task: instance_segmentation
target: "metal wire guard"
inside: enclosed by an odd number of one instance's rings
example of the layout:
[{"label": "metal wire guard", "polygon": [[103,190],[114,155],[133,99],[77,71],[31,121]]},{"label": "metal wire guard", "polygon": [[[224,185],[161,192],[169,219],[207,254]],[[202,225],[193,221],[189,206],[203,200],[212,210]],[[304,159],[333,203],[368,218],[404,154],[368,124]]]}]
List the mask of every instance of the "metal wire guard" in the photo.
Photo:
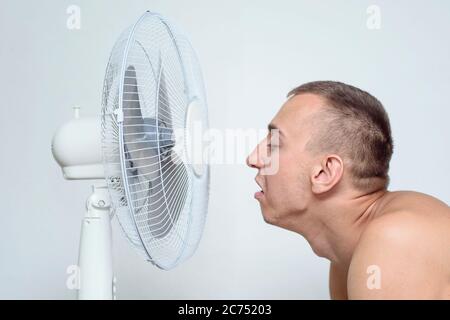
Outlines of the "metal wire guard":
[{"label": "metal wire guard", "polygon": [[133,26],[124,31],[114,46],[108,64],[104,83],[102,107],[102,143],[106,176],[113,205],[121,226],[132,245],[150,261],[162,269],[171,269],[192,255],[198,245],[203,230],[207,209],[209,185],[209,166],[204,166],[204,172],[200,177],[193,174],[192,168],[187,162],[184,139],[173,132],[184,132],[186,128],[186,114],[189,103],[195,99],[202,110],[202,125],[205,130],[208,125],[207,110],[201,71],[195,54],[189,42],[183,33],[158,14],[146,12]]}]

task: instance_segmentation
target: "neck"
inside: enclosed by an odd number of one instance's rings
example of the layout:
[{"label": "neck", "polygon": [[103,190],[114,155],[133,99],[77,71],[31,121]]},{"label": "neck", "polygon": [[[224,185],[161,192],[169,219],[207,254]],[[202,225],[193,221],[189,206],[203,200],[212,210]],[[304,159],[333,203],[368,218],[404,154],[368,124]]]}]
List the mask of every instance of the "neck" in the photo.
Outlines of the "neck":
[{"label": "neck", "polygon": [[338,197],[331,197],[326,200],[322,200],[318,201],[305,211],[300,217],[293,230],[304,236],[311,246],[313,250],[317,255],[328,259],[332,262],[342,266],[348,266],[356,246],[362,233],[368,224],[376,215],[379,211],[381,202],[385,199],[389,191],[383,189],[367,194],[361,194],[361,192],[350,191],[345,194]]}]

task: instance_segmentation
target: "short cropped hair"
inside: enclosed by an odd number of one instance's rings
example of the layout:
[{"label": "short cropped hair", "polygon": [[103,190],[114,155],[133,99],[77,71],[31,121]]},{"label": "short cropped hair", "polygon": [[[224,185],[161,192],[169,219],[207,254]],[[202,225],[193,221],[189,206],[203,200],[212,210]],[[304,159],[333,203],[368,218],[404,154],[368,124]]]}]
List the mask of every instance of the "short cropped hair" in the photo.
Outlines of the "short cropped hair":
[{"label": "short cropped hair", "polygon": [[367,92],[353,86],[344,83],[333,81],[316,81],[303,84],[295,88],[288,93],[288,97],[306,93],[315,94],[324,99],[325,106],[319,121],[324,121],[323,125],[319,125],[315,134],[311,137],[306,146],[309,150],[319,152],[332,152],[344,157],[344,163],[348,162],[351,180],[357,189],[370,192],[380,189],[387,189],[390,179],[388,174],[390,161],[393,153],[393,142],[388,115],[380,101]]}]

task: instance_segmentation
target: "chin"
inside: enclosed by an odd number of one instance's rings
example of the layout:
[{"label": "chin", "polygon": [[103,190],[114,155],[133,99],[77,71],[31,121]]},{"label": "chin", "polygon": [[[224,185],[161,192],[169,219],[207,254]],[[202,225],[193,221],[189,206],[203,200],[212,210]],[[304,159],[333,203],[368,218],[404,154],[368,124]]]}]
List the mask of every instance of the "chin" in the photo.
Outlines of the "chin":
[{"label": "chin", "polygon": [[279,222],[279,219],[273,209],[263,209],[262,207],[262,215],[265,222],[269,224],[277,226]]}]

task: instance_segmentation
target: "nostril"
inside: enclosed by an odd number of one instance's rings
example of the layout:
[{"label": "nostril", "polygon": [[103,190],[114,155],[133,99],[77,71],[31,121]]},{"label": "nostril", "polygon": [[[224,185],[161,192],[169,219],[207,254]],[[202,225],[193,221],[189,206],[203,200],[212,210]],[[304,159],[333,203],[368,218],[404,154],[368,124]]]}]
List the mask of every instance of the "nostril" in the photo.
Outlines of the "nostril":
[{"label": "nostril", "polygon": [[250,157],[249,155],[246,159],[246,162],[247,166],[252,167],[252,165],[250,161]]},{"label": "nostril", "polygon": [[249,154],[246,160],[247,165],[252,168],[257,168],[257,154],[256,156],[255,152],[251,152],[253,153]]},{"label": "nostril", "polygon": [[246,162],[247,166],[249,166],[251,168],[257,168],[256,164],[254,163],[255,162],[251,160],[253,159],[249,156],[248,158],[247,156]]}]

